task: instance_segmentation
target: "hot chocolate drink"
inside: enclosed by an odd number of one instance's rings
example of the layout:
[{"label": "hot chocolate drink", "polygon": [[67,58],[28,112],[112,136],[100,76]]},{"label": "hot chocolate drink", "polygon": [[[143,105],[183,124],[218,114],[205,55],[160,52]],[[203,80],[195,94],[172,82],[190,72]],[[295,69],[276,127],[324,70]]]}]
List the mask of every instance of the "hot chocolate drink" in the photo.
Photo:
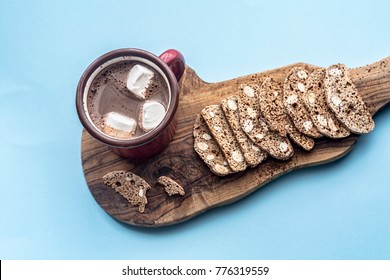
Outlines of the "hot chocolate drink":
[{"label": "hot chocolate drink", "polygon": [[134,160],[141,160],[149,158],[161,152],[168,146],[175,134],[177,123],[175,116],[179,105],[179,82],[185,70],[185,63],[183,55],[178,50],[170,49],[157,56],[144,50],[129,48],[125,48],[111,51],[97,58],[89,65],[80,78],[76,92],[76,109],[81,122],[86,131],[94,138],[110,148],[110,150],[120,156]]},{"label": "hot chocolate drink", "polygon": [[165,116],[170,102],[170,88],[167,79],[161,70],[157,67],[153,67],[151,62],[139,60],[134,60],[131,56],[125,56],[110,60],[97,69],[90,77],[85,88],[84,99],[84,105],[87,110],[87,114],[95,127],[101,132],[110,137],[117,139],[131,139],[139,137],[152,131],[161,123]]}]

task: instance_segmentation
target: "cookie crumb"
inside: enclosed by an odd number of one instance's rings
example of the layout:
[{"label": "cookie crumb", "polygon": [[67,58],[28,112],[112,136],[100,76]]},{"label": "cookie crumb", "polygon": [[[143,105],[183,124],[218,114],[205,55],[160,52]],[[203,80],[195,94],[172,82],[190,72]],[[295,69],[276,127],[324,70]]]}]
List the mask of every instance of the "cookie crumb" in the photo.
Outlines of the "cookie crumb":
[{"label": "cookie crumb", "polygon": [[151,187],[145,180],[133,173],[125,171],[113,171],[103,176],[103,183],[108,186],[112,188],[134,206],[138,205],[139,207],[138,209],[141,214],[145,211],[145,206],[147,203],[147,198],[146,193]]}]

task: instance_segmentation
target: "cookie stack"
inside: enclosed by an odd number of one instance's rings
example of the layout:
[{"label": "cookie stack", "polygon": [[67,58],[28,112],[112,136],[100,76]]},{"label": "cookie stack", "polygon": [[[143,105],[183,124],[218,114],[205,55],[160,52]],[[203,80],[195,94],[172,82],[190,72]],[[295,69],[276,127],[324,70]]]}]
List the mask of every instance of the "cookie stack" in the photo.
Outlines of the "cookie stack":
[{"label": "cookie stack", "polygon": [[347,68],[341,64],[336,64],[324,69],[318,69],[310,73],[302,67],[293,67],[282,85],[271,78],[267,78],[260,84],[244,84],[240,86],[235,94],[221,101],[220,105],[210,105],[204,108],[196,118],[193,131],[194,137],[194,149],[214,174],[221,176],[245,170],[248,166],[253,167],[261,163],[269,156],[281,160],[289,160],[293,155],[294,151],[290,140],[308,152],[314,148],[315,138],[327,137],[335,139],[347,137],[351,133],[361,134],[370,132],[374,127],[374,122],[367,107],[358,93],[351,79]]}]

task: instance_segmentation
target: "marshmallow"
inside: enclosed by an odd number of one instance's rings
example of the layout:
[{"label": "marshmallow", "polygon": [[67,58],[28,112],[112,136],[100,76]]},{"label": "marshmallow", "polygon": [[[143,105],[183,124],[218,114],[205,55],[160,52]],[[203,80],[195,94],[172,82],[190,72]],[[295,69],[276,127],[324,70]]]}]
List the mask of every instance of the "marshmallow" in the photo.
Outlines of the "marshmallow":
[{"label": "marshmallow", "polygon": [[142,129],[146,132],[147,132],[155,128],[161,123],[164,118],[166,114],[165,107],[160,103],[156,101],[147,101],[142,105],[141,112],[139,118],[139,124]]},{"label": "marshmallow", "polygon": [[131,137],[135,132],[137,124],[135,120],[124,115],[120,114],[116,112],[111,112],[107,114],[104,116],[105,121],[102,128],[105,133],[114,137],[123,138],[131,138]]},{"label": "marshmallow", "polygon": [[128,74],[127,85],[128,90],[132,92],[138,98],[143,100],[147,98],[147,91],[150,84],[154,76],[154,74],[152,71],[145,67],[137,64],[137,65],[133,66]]}]

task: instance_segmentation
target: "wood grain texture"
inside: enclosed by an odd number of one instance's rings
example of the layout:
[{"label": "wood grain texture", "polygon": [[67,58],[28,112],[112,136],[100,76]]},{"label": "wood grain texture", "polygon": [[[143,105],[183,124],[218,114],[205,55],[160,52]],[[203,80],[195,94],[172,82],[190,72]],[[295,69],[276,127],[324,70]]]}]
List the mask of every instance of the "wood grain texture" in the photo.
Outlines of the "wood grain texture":
[{"label": "wood grain texture", "polygon": [[[90,191],[96,201],[108,214],[122,222],[133,225],[154,227],[170,225],[184,221],[209,209],[236,201],[263,186],[268,182],[286,173],[300,168],[322,164],[335,160],[345,155],[351,150],[358,139],[358,135],[352,135],[344,139],[334,140],[324,137],[316,140],[315,148],[308,153],[296,146],[294,155],[289,161],[281,161],[270,158],[255,168],[249,168],[245,171],[223,177],[219,177],[210,172],[209,168],[205,165],[194,151],[192,131],[195,117],[206,105],[219,104],[221,100],[235,93],[240,84],[250,82],[261,83],[267,76],[282,82],[291,68],[295,66],[301,66],[310,71],[315,70],[316,66],[303,63],[298,63],[280,68],[216,83],[207,83],[200,79],[192,69],[187,67],[180,84],[181,98],[177,114],[178,124],[176,135],[166,150],[157,156],[145,161],[133,161],[121,158],[112,152],[105,146],[91,137],[84,129],[82,133],[81,150],[82,165],[86,181]],[[351,69],[351,76],[370,111],[373,115],[390,101],[390,56],[380,61],[363,67]],[[153,187],[147,192],[148,202],[144,213],[139,213],[137,207],[131,205],[122,197],[111,188],[103,184],[103,175],[115,170],[124,170],[133,172],[148,182]],[[164,175],[168,176],[174,179],[184,187],[186,194],[182,196],[169,196],[164,192],[164,187],[156,183],[158,177]]]}]

